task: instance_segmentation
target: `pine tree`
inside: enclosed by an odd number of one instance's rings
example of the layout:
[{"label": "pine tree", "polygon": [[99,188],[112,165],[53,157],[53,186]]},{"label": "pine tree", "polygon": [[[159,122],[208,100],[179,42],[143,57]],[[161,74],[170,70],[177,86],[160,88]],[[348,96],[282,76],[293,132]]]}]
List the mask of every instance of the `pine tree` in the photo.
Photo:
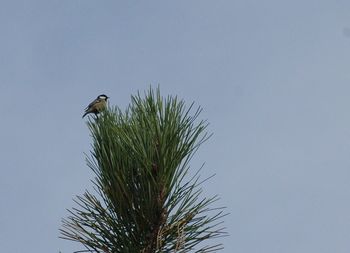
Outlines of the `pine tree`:
[{"label": "pine tree", "polygon": [[88,191],[75,199],[77,207],[69,210],[69,216],[62,220],[61,238],[79,242],[86,248],[78,252],[133,253],[178,252],[210,252],[222,249],[222,245],[217,243],[205,244],[207,239],[223,236],[225,232],[222,226],[223,208],[215,208],[211,206],[219,197],[202,197],[202,182],[199,178],[199,170],[191,177],[189,162],[198,148],[209,136],[206,131],[207,122],[198,120],[201,108],[194,110],[193,104],[187,109],[183,101],[171,96],[165,98],[160,95],[159,89],[154,92],[151,88],[143,97],[139,94],[132,96],[132,102],[124,113],[117,107],[108,108],[96,119],[89,120],[88,125],[93,140],[91,155],[87,159],[87,163],[94,173],[94,194]]}]

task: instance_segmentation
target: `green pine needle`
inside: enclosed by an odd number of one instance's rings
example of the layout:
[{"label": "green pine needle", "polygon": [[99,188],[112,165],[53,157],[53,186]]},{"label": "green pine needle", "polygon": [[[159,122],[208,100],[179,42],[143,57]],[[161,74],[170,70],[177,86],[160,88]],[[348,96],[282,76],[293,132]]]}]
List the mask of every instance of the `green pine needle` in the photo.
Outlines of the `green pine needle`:
[{"label": "green pine needle", "polygon": [[95,120],[89,120],[88,125],[93,139],[91,155],[87,160],[87,164],[95,174],[94,187],[98,196],[88,192],[76,198],[77,208],[69,209],[70,216],[63,220],[63,228],[60,229],[62,238],[82,243],[86,249],[78,252],[142,253],[165,252],[210,252],[222,249],[222,244],[204,245],[207,240],[225,235],[222,225],[223,208],[212,208],[213,203],[219,199],[215,196],[208,198],[203,197],[198,172],[193,178],[188,178],[190,160],[201,144],[210,137],[206,132],[207,122],[198,119],[202,108],[193,110],[194,104],[187,109],[184,102],[173,97],[162,98],[158,89],[155,93],[151,88],[144,97],[139,94],[132,97],[130,105],[124,113],[117,107],[107,109]]}]

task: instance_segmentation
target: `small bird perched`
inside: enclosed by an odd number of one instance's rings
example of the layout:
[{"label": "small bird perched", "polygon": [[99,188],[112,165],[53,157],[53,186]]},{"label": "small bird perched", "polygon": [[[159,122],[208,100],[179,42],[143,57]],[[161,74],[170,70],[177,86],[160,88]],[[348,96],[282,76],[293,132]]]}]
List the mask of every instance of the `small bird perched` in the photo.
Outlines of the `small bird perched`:
[{"label": "small bird perched", "polygon": [[100,95],[85,108],[85,112],[83,116],[81,117],[83,118],[88,114],[93,113],[97,116],[101,111],[105,109],[107,100],[109,97],[103,94],[101,95]]}]

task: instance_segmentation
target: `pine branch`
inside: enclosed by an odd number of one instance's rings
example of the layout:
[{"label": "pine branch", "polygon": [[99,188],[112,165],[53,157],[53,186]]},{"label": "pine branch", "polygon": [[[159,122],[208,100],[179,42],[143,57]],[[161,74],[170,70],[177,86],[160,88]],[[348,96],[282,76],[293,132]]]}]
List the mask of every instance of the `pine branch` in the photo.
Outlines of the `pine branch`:
[{"label": "pine branch", "polygon": [[187,110],[184,103],[175,97],[162,98],[158,89],[155,94],[151,88],[144,98],[140,94],[132,97],[132,102],[124,114],[118,107],[110,108],[101,114],[98,120],[88,122],[93,141],[91,155],[87,160],[87,165],[95,172],[94,186],[97,196],[87,191],[83,196],[77,196],[76,201],[77,207],[69,210],[70,216],[63,220],[62,238],[82,243],[87,249],[79,252],[138,252],[143,253],[166,252],[210,252],[222,249],[222,244],[201,246],[204,241],[225,235],[221,220],[224,215],[223,208],[210,207],[218,200],[217,196],[209,198],[202,197],[201,186],[203,182],[199,180],[199,170],[192,178],[187,179],[190,168],[189,163],[199,146],[210,137],[205,131],[208,122],[197,120],[202,108],[193,111],[193,103]]}]

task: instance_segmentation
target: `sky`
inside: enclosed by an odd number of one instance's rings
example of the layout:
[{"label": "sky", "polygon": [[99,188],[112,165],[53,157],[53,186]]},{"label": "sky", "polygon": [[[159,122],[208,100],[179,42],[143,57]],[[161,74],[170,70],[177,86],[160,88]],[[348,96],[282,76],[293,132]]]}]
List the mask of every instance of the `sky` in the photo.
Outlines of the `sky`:
[{"label": "sky", "polygon": [[208,131],[213,133],[212,138],[204,144],[193,159],[191,166],[196,171],[204,161],[203,177],[216,173],[215,177],[203,185],[205,196],[220,195],[219,204],[226,206],[230,215],[224,219],[229,236],[220,240],[225,248],[220,252],[269,253],[348,253],[350,249],[350,30],[350,2],[345,0],[333,1],[221,0],[133,1],[51,0],[31,1],[1,0],[0,11],[0,112],[1,116],[0,147],[1,166],[0,189],[0,244],[2,252],[34,253],[59,252],[66,253],[83,248],[79,244],[58,238],[61,219],[67,217],[67,210],[74,206],[73,198],[91,187],[92,173],[86,165],[84,153],[89,153],[91,140],[86,121],[81,118],[84,109],[88,103],[102,93],[110,96],[110,104],[124,108],[130,103],[130,96],[158,85],[163,95],[176,95],[188,104],[194,102],[203,107],[202,118],[209,121]]}]

